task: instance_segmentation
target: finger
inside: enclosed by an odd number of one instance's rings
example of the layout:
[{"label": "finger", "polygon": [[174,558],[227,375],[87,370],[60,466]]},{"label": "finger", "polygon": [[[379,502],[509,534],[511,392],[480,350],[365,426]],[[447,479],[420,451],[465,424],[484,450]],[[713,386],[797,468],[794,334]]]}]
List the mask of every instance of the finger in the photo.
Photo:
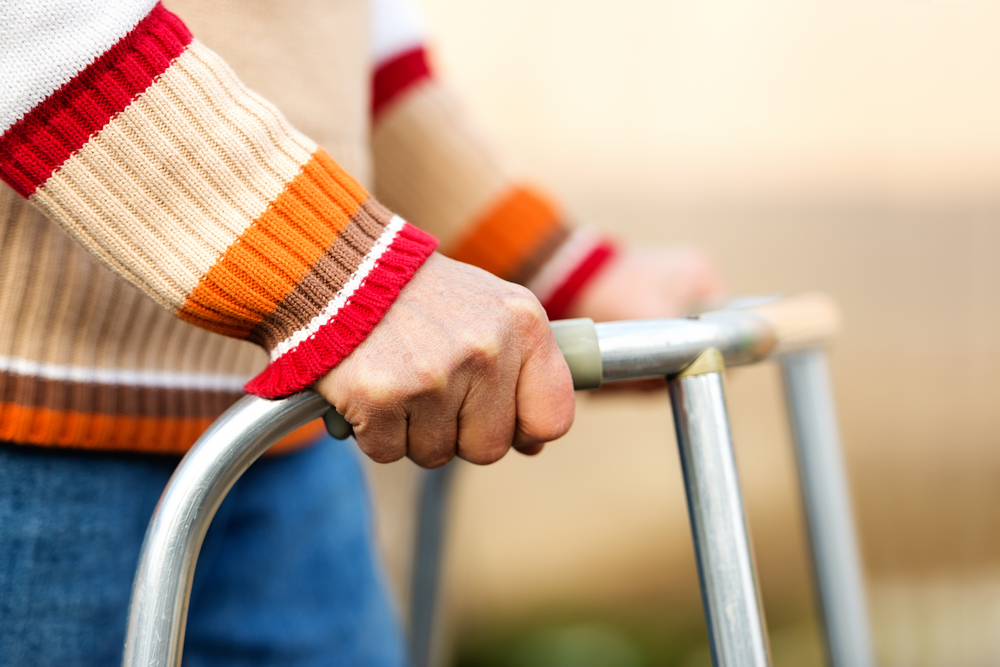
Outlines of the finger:
[{"label": "finger", "polygon": [[458,436],[458,414],[460,406],[460,396],[455,399],[447,395],[436,395],[414,399],[408,408],[409,418],[407,432],[407,456],[417,464],[426,468],[435,468],[447,464],[455,455]]},{"label": "finger", "polygon": [[528,456],[535,456],[541,452],[545,446],[545,443],[537,443],[537,444],[526,446],[522,446],[515,448],[519,453]]},{"label": "finger", "polygon": [[516,390],[517,430],[514,440],[514,447],[522,449],[557,439],[566,433],[572,424],[575,408],[575,399],[570,371],[550,331],[546,326],[545,335],[522,366]]},{"label": "finger", "polygon": [[503,457],[511,446],[515,436],[517,419],[515,392],[518,380],[518,367],[512,363],[509,367],[475,383],[466,397],[459,416],[457,452],[460,457],[473,463],[484,465],[492,463]]},{"label": "finger", "polygon": [[407,423],[406,414],[400,406],[378,410],[372,410],[361,416],[349,411],[345,416],[354,427],[354,432],[359,448],[374,461],[381,463],[389,463],[403,458],[407,452]]}]

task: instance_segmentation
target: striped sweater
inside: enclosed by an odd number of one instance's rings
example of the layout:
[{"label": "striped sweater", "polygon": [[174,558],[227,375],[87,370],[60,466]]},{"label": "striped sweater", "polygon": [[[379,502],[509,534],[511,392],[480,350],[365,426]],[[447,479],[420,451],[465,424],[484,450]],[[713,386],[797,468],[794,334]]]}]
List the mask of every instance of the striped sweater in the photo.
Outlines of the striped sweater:
[{"label": "striped sweater", "polygon": [[[170,453],[184,452],[211,421],[245,391],[272,398],[303,390],[332,368],[365,338],[434,247],[533,289],[556,318],[612,252],[598,236],[566,227],[557,209],[518,177],[434,77],[427,62],[419,19],[398,0],[270,0],[249,6],[236,0],[178,0],[165,6],[145,0],[46,1],[0,4],[0,175],[6,184],[0,192],[0,440],[28,444]],[[313,439],[317,424],[286,438],[286,449]]]}]

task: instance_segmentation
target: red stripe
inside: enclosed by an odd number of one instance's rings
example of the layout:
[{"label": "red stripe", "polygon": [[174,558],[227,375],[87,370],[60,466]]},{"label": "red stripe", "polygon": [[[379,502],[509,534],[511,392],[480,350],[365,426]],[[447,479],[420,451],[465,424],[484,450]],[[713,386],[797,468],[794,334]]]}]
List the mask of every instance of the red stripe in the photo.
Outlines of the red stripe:
[{"label": "red stripe", "polygon": [[577,267],[543,305],[550,320],[562,319],[566,316],[575,299],[586,286],[616,253],[616,248],[609,241],[602,241]]},{"label": "red stripe", "polygon": [[245,391],[266,398],[279,398],[299,392],[310,386],[338,364],[359,345],[381,319],[405,286],[437,245],[436,239],[418,228],[406,224],[379,260],[359,289],[329,323],[324,325],[312,336],[274,361],[259,375],[244,386]]},{"label": "red stripe", "polygon": [[371,110],[373,118],[377,117],[384,109],[408,90],[421,81],[431,77],[431,72],[427,60],[425,49],[421,46],[404,52],[380,64],[377,68],[373,77],[372,100]]},{"label": "red stripe", "polygon": [[50,177],[63,163],[154,82],[185,49],[192,39],[192,35],[178,17],[158,4],[128,34],[59,89],[30,111],[0,137],[0,177],[23,196],[28,197]]}]

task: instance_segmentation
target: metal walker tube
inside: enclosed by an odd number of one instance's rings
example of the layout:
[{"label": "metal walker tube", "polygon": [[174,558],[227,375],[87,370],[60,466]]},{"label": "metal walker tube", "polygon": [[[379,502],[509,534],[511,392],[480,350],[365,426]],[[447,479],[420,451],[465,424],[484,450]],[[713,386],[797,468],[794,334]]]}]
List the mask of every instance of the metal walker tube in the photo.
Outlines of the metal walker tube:
[{"label": "metal walker tube", "polygon": [[[343,438],[351,429],[316,393],[306,392],[277,402],[251,397],[243,398],[214,423],[187,454],[172,477],[152,517],[142,549],[131,600],[123,664],[127,667],[175,667],[180,665],[187,608],[196,559],[209,524],[224,496],[247,467],[285,434],[326,413],[327,427]],[[678,374],[709,348],[718,348],[727,365],[752,363],[779,351],[821,343],[836,326],[836,308],[822,295],[779,300],[769,305],[709,313],[693,319],[643,321],[594,324],[588,320],[553,324],[557,338],[573,373],[576,389],[593,388],[603,382]],[[430,602],[422,612],[433,616],[436,571],[427,575],[433,580],[419,590],[432,592]],[[702,437],[686,426],[692,448],[701,448]],[[430,540],[440,540],[440,525],[427,533]],[[697,381],[692,387],[700,387],[704,378],[683,378],[679,382]],[[744,637],[754,647],[761,642]],[[429,634],[431,617],[423,626]]]},{"label": "metal walker tube", "polygon": [[766,632],[759,602],[756,574],[744,511],[728,418],[723,378],[723,359],[716,349],[710,348],[682,373],[669,379],[670,395],[688,505],[713,664],[719,667],[768,667],[770,663]]},{"label": "metal walker tube", "polygon": [[784,378],[786,397],[794,438],[800,483],[811,546],[813,566],[821,613],[826,633],[828,660],[831,667],[875,667],[860,555],[856,540],[847,477],[844,465],[826,355],[822,349],[814,348],[785,354],[779,358]]},{"label": "metal walker tube", "polygon": [[248,467],[273,444],[295,429],[323,415],[330,407],[318,394],[308,392],[279,401],[270,401],[252,396],[243,397],[211,426],[179,464],[159,501],[146,533],[132,590],[123,660],[123,665],[135,667],[171,667],[180,665],[188,603],[197,557],[209,525],[222,501],[232,486]]},{"label": "metal walker tube", "polygon": [[430,667],[435,648],[437,617],[440,608],[438,602],[440,590],[442,555],[446,525],[447,506],[457,466],[452,463],[439,468],[425,471],[422,477],[417,517],[417,532],[411,582],[410,611],[410,648],[413,667]]}]

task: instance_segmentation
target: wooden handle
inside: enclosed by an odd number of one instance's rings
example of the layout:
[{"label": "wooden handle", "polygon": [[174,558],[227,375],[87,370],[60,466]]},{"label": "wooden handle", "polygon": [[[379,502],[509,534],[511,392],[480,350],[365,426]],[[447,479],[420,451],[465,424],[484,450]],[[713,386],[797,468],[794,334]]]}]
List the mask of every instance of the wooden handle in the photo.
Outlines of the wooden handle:
[{"label": "wooden handle", "polygon": [[839,307],[833,298],[827,294],[819,292],[794,295],[741,309],[752,312],[765,321],[774,330],[777,342],[774,352],[778,353],[815,346],[826,342],[837,335],[841,327],[841,316]]}]

